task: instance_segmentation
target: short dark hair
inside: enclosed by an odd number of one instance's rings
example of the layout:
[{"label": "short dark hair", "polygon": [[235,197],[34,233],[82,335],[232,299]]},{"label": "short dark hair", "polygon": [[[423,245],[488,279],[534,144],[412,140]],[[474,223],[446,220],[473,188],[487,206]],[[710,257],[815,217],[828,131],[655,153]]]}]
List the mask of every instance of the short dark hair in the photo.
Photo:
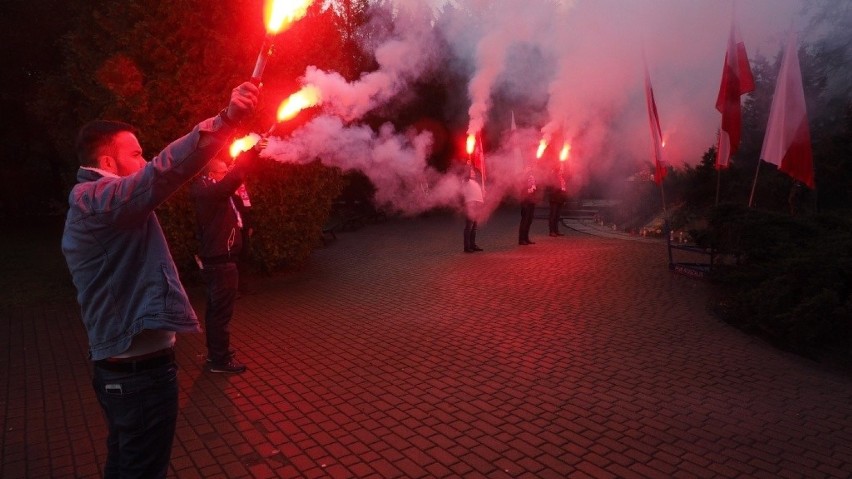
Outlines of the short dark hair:
[{"label": "short dark hair", "polygon": [[76,142],[76,150],[79,162],[81,166],[86,166],[93,167],[97,166],[97,159],[102,149],[111,144],[115,136],[119,133],[125,131],[136,134],[136,129],[130,124],[118,121],[102,120],[96,120],[88,123],[81,128],[78,134]]}]

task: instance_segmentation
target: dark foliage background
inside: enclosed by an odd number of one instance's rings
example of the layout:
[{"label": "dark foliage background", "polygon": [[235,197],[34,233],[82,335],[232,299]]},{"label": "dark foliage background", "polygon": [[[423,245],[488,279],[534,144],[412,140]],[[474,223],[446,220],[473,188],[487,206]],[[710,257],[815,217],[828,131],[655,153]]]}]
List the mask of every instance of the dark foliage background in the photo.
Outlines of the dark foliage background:
[{"label": "dark foliage background", "polygon": [[830,213],[798,217],[747,208],[741,205],[725,204],[715,209],[710,219],[710,235],[705,239],[730,261],[717,266],[714,277],[723,290],[725,296],[714,307],[723,319],[748,331],[763,335],[779,346],[815,358],[838,356],[849,358],[852,341],[852,297],[849,280],[852,276],[852,218]]}]

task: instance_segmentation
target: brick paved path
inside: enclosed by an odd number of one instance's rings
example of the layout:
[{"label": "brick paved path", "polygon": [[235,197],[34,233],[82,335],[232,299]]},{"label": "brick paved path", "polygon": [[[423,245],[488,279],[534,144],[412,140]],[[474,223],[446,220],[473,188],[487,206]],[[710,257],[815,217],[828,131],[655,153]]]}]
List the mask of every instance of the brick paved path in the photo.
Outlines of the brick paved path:
[{"label": "brick paved path", "polygon": [[[545,238],[546,223],[535,221],[532,246],[516,246],[517,214],[514,210],[498,212],[479,234],[485,253],[462,254],[462,220],[439,216],[375,225],[339,236],[338,241],[316,252],[302,272],[258,281],[258,293],[238,300],[232,340],[250,369],[241,376],[222,376],[203,372],[204,335],[179,336],[181,411],[170,473],[174,477],[248,477],[417,478],[422,477],[661,478],[665,477],[852,478],[852,378],[776,350],[714,319],[706,311],[706,284],[668,273],[663,245],[595,237],[574,232],[559,238]],[[83,331],[74,305],[47,305],[5,313],[0,324],[0,397],[2,452],[0,477],[97,477],[104,460],[105,427],[91,387]]]}]

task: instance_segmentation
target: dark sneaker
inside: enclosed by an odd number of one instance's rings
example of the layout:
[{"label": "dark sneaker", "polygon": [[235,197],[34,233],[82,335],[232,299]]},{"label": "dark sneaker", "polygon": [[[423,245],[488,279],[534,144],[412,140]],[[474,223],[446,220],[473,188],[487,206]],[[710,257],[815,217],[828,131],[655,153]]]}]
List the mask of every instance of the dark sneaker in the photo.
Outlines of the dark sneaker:
[{"label": "dark sneaker", "polygon": [[225,363],[214,363],[208,359],[207,362],[208,370],[213,373],[243,373],[246,369],[246,365],[237,362],[232,358]]}]

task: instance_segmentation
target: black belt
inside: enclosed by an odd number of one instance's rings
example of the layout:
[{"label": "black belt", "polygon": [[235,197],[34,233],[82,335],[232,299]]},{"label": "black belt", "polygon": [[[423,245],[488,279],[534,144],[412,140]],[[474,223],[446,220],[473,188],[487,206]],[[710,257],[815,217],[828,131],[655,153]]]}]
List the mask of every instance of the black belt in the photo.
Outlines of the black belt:
[{"label": "black belt", "polygon": [[206,265],[213,265],[229,263],[234,263],[237,259],[236,255],[219,255],[221,256],[207,257],[201,257],[201,262]]},{"label": "black belt", "polygon": [[136,357],[122,358],[111,358],[94,361],[94,365],[99,368],[115,372],[123,372],[130,373],[153,369],[173,363],[175,359],[174,348],[167,348],[162,350]]}]

